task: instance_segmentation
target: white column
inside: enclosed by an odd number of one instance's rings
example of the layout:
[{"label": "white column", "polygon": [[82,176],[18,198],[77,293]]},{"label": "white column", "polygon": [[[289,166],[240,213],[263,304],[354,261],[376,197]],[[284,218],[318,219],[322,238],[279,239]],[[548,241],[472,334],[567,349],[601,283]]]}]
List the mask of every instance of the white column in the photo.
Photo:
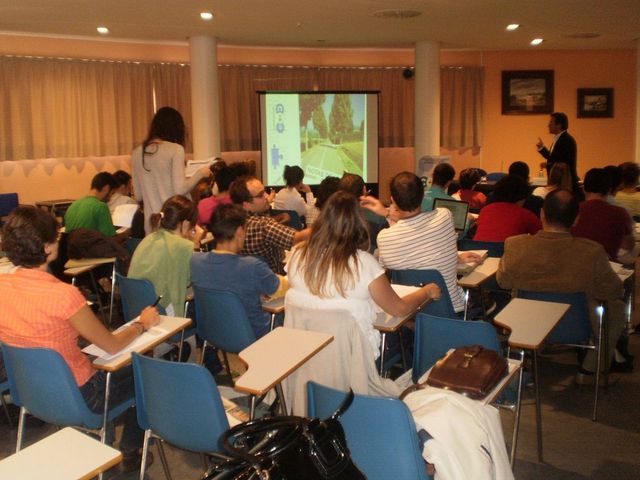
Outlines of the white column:
[{"label": "white column", "polygon": [[635,109],[636,113],[635,118],[636,119],[635,126],[635,156],[634,160],[636,163],[640,163],[640,39],[636,39],[636,98]]},{"label": "white column", "polygon": [[203,159],[220,155],[221,148],[220,141],[219,97],[218,89],[217,54],[217,39],[203,35],[189,38],[192,114],[194,159]]},{"label": "white column", "polygon": [[417,42],[415,49],[415,107],[414,112],[415,146],[416,163],[423,155],[439,155],[440,151],[440,70],[439,47],[438,42],[428,41]]}]

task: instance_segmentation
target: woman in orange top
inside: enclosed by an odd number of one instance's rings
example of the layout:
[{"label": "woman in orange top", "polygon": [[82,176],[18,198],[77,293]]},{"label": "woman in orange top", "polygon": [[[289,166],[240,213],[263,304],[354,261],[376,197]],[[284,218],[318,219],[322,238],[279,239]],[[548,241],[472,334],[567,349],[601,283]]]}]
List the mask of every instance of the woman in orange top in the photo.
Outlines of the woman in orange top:
[{"label": "woman in orange top", "polygon": [[[34,207],[18,207],[9,217],[2,231],[2,249],[17,268],[13,273],[0,275],[0,341],[19,347],[41,347],[50,348],[61,354],[71,371],[89,408],[96,413],[102,413],[104,401],[105,375],[103,371],[96,371],[77,345],[79,336],[96,345],[110,354],[116,353],[160,320],[156,308],[149,307],[142,312],[140,320],[116,333],[109,332],[87,305],[86,300],[76,287],[60,281],[47,271],[48,264],[57,257],[59,245],[58,225],[53,217]],[[120,448],[125,456],[125,467],[135,468],[138,461],[143,432],[137,425],[135,411],[129,408]],[[111,400],[116,403],[133,394],[133,382],[130,368],[112,375]]]}]

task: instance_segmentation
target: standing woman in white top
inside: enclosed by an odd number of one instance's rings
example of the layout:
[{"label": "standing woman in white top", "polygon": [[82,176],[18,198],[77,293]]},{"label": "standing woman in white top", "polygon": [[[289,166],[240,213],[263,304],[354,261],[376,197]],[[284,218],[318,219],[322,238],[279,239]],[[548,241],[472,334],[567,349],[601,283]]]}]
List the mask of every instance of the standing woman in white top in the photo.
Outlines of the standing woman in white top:
[{"label": "standing woman in white top", "polygon": [[[296,211],[299,216],[304,216],[306,211],[306,204],[312,205],[315,199],[309,186],[303,183],[304,171],[298,166],[292,166],[286,165],[284,169],[283,177],[286,183],[286,187],[280,190],[276,195],[274,201],[274,209],[279,210],[289,210]],[[301,197],[301,193],[304,193],[306,201]]]},{"label": "standing woman in white top", "polygon": [[157,111],[152,120],[148,135],[143,144],[135,148],[132,153],[131,159],[134,189],[139,200],[144,201],[145,231],[148,235],[152,230],[150,223],[150,218],[152,214],[160,212],[164,201],[175,195],[187,195],[202,178],[211,175],[208,166],[200,168],[191,178],[185,178],[185,125],[181,114],[176,110],[170,107],[162,107]]}]

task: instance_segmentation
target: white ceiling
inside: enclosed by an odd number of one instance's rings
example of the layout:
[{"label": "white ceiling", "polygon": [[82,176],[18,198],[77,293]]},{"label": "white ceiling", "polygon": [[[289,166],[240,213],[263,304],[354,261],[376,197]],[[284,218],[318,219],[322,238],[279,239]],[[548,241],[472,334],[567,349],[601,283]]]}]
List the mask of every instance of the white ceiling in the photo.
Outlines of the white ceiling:
[{"label": "white ceiling", "polygon": [[[489,50],[530,49],[529,41],[538,36],[546,40],[538,49],[630,49],[635,47],[640,35],[640,0],[314,0],[55,0],[0,0],[0,31],[52,35],[98,37],[96,26],[107,25],[112,32],[107,38],[184,42],[189,36],[208,35],[218,37],[220,44],[233,45],[309,47],[409,47],[420,40],[436,40],[444,48]],[[420,16],[409,18],[378,18],[372,14],[381,10],[422,12]],[[204,10],[212,11],[216,16],[209,22],[202,21],[198,13]],[[518,22],[523,26],[514,33],[505,32],[505,25]],[[572,38],[586,34],[598,34],[598,38]]]}]

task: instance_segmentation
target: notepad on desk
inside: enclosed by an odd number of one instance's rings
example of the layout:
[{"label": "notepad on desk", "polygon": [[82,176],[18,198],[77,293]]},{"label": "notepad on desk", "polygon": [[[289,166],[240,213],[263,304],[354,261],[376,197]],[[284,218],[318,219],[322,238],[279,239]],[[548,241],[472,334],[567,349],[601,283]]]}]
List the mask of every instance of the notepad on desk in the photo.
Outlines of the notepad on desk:
[{"label": "notepad on desk", "polygon": [[[86,354],[94,356],[106,361],[110,361],[124,354],[133,352],[138,350],[153,342],[155,340],[166,336],[170,332],[160,325],[156,325],[148,330],[128,344],[125,348],[114,354],[110,354],[93,344],[92,344],[81,350]],[[127,327],[132,323],[139,320],[139,317],[136,318],[117,329],[112,333],[116,333]]]},{"label": "notepad on desk", "polygon": [[135,215],[139,208],[137,204],[126,204],[117,206],[112,214],[112,222],[114,226],[125,228],[131,228],[132,222]]},{"label": "notepad on desk", "polygon": [[475,253],[480,256],[480,260],[471,262],[464,262],[458,261],[457,266],[457,273],[462,275],[466,275],[475,269],[479,265],[488,257],[488,250],[470,250],[466,251],[458,251],[458,254],[471,252]]}]

